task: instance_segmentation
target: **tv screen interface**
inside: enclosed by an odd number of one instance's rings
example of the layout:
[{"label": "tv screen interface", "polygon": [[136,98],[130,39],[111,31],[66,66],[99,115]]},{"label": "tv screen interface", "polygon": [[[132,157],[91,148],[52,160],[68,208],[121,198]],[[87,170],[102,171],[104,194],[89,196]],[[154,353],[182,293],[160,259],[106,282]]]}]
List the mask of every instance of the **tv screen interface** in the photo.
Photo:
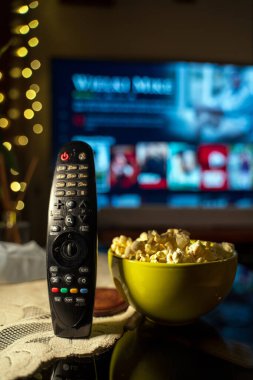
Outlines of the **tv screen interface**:
[{"label": "tv screen interface", "polygon": [[94,150],[98,199],[98,207],[138,207],[145,204],[163,204],[173,207],[252,207],[253,183],[253,67],[226,64],[183,62],[132,62],[53,59],[52,64],[53,115],[53,148],[55,156],[62,145],[71,140],[80,140],[89,143]]}]

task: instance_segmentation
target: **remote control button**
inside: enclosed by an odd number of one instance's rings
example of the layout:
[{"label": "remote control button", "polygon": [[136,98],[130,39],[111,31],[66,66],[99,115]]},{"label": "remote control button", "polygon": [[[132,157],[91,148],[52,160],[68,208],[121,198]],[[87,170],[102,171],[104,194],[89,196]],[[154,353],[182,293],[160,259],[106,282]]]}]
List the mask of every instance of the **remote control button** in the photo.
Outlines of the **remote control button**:
[{"label": "remote control button", "polygon": [[85,181],[82,181],[78,182],[77,186],[80,187],[87,187],[87,185],[88,185],[86,181],[84,182]]},{"label": "remote control button", "polygon": [[77,194],[76,190],[70,190],[66,191],[66,194],[64,195],[69,196],[76,196]]},{"label": "remote control button", "polygon": [[76,302],[81,304],[85,304],[85,298],[81,297],[77,297],[76,300]]},{"label": "remote control button", "polygon": [[75,217],[72,215],[67,215],[65,218],[65,224],[69,227],[71,227],[75,225]]},{"label": "remote control button", "polygon": [[87,283],[87,279],[84,277],[79,277],[78,280],[78,284],[83,285],[85,285]]},{"label": "remote control button", "polygon": [[78,293],[78,289],[76,288],[71,288],[70,291],[71,294],[74,294]]},{"label": "remote control button", "polygon": [[79,205],[79,208],[83,209],[87,209],[87,203],[85,201],[81,201]]},{"label": "remote control button", "polygon": [[64,276],[64,280],[66,284],[70,285],[71,284],[73,280],[73,276],[68,274]]},{"label": "remote control button", "polygon": [[87,294],[88,293],[88,289],[86,288],[80,288],[80,293],[83,294]]},{"label": "remote control button", "polygon": [[56,179],[65,179],[66,178],[66,174],[57,174],[56,177]]},{"label": "remote control button", "polygon": [[57,197],[66,195],[65,194],[65,191],[63,190],[59,190],[55,192],[55,196]]},{"label": "remote control button", "polygon": [[76,182],[67,182],[66,185],[66,187],[76,187]]},{"label": "remote control button", "polygon": [[89,232],[89,225],[81,225],[79,226],[79,230],[81,233],[88,232]]},{"label": "remote control button", "polygon": [[55,207],[60,210],[63,206],[64,208],[64,204],[61,200],[57,200],[56,204],[55,202],[54,205]]},{"label": "remote control button", "polygon": [[58,293],[59,292],[59,288],[55,287],[53,287],[52,289],[51,287],[51,292],[54,293]]},{"label": "remote control button", "polygon": [[68,288],[62,288],[61,287],[60,292],[64,294],[68,293]]},{"label": "remote control button", "polygon": [[89,267],[85,266],[83,266],[79,268],[79,273],[82,273],[80,274],[85,273],[89,273]]},{"label": "remote control button", "polygon": [[57,302],[61,302],[62,300],[62,298],[58,296],[56,296],[55,298],[54,296],[54,301]]},{"label": "remote control button", "polygon": [[79,153],[78,157],[80,161],[82,161],[86,159],[86,157],[87,157],[85,152],[80,152],[82,153]]},{"label": "remote control button", "polygon": [[65,165],[60,165],[56,167],[57,172],[66,170],[67,168],[67,166]]},{"label": "remote control button", "polygon": [[61,227],[57,225],[52,225],[50,229],[51,232],[59,232],[61,229]]},{"label": "remote control button", "polygon": [[85,214],[81,214],[83,215],[79,215],[79,218],[82,223],[84,223],[85,219],[86,221],[87,215]]},{"label": "remote control button", "polygon": [[87,190],[80,190],[77,192],[77,196],[86,196],[88,194]]},{"label": "remote control button", "polygon": [[68,165],[67,169],[68,171],[73,170],[77,170],[78,168],[78,166],[76,165]]},{"label": "remote control button", "polygon": [[74,200],[70,200],[66,202],[66,206],[68,209],[72,209],[76,207],[76,202]]},{"label": "remote control button", "polygon": [[55,284],[59,283],[60,279],[58,276],[53,276],[55,277],[51,277],[50,280],[51,284]]},{"label": "remote control button", "polygon": [[73,303],[73,298],[71,297],[65,297],[64,300],[65,303]]},{"label": "remote control button", "polygon": [[57,182],[56,184],[56,188],[61,188],[65,187],[66,183],[65,185],[65,182]]},{"label": "remote control button", "polygon": [[49,270],[52,274],[54,271],[54,273],[58,272],[58,267],[56,266],[50,266]]},{"label": "remote control button", "polygon": [[68,173],[67,175],[67,179],[73,179],[77,178],[77,173]]},{"label": "remote control button", "polygon": [[88,165],[87,164],[85,165],[84,163],[83,165],[79,165],[78,168],[80,170],[87,170],[88,169]]},{"label": "remote control button", "polygon": [[79,179],[88,178],[88,173],[79,173],[78,176]]},{"label": "remote control button", "polygon": [[70,157],[69,153],[68,152],[64,152],[60,155],[60,159],[63,161],[68,161]]}]

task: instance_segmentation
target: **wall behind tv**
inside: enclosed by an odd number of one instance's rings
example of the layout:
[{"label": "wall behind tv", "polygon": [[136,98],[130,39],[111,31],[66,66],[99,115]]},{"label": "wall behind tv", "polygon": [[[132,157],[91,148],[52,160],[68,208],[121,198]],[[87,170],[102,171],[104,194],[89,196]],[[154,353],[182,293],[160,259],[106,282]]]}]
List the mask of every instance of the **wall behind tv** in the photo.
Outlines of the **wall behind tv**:
[{"label": "wall behind tv", "polygon": [[27,197],[27,205],[24,217],[31,222],[31,238],[45,245],[48,201],[52,174],[50,164],[51,138],[52,124],[51,111],[50,58],[55,57],[113,58],[124,59],[173,59],[206,60],[226,62],[253,63],[253,8],[251,0],[197,0],[193,1],[159,0],[115,0],[110,6],[88,6],[79,1],[76,5],[70,1],[51,0],[41,1],[38,11],[40,22],[39,33],[40,43],[38,51],[42,64],[38,79],[41,87],[40,95],[43,105],[41,120],[44,125],[44,133],[27,149],[28,161],[35,151],[40,160]]}]

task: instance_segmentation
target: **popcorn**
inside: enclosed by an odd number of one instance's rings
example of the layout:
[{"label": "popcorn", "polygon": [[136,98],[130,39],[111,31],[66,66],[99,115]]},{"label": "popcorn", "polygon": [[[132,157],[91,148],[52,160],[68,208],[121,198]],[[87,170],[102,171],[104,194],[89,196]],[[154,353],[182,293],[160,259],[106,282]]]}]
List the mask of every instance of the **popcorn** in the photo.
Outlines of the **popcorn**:
[{"label": "popcorn", "polygon": [[180,229],[168,229],[167,231],[161,234],[154,230],[142,232],[138,238],[134,241],[129,237],[122,235],[113,239],[110,249],[115,255],[132,260],[144,262],[173,264],[184,263],[201,263],[210,262],[227,259],[233,255],[235,251],[235,248],[233,244],[225,242],[219,243],[215,243],[197,240],[193,242],[190,238],[190,232]]}]

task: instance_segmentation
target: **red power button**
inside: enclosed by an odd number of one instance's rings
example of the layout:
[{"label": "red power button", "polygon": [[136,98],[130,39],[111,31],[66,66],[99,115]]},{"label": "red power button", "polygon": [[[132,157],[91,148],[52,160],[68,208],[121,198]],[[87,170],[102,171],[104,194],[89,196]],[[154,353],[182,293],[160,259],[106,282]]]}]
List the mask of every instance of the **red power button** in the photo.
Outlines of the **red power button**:
[{"label": "red power button", "polygon": [[63,161],[67,161],[69,158],[69,154],[67,152],[63,152],[60,156],[61,160]]}]

